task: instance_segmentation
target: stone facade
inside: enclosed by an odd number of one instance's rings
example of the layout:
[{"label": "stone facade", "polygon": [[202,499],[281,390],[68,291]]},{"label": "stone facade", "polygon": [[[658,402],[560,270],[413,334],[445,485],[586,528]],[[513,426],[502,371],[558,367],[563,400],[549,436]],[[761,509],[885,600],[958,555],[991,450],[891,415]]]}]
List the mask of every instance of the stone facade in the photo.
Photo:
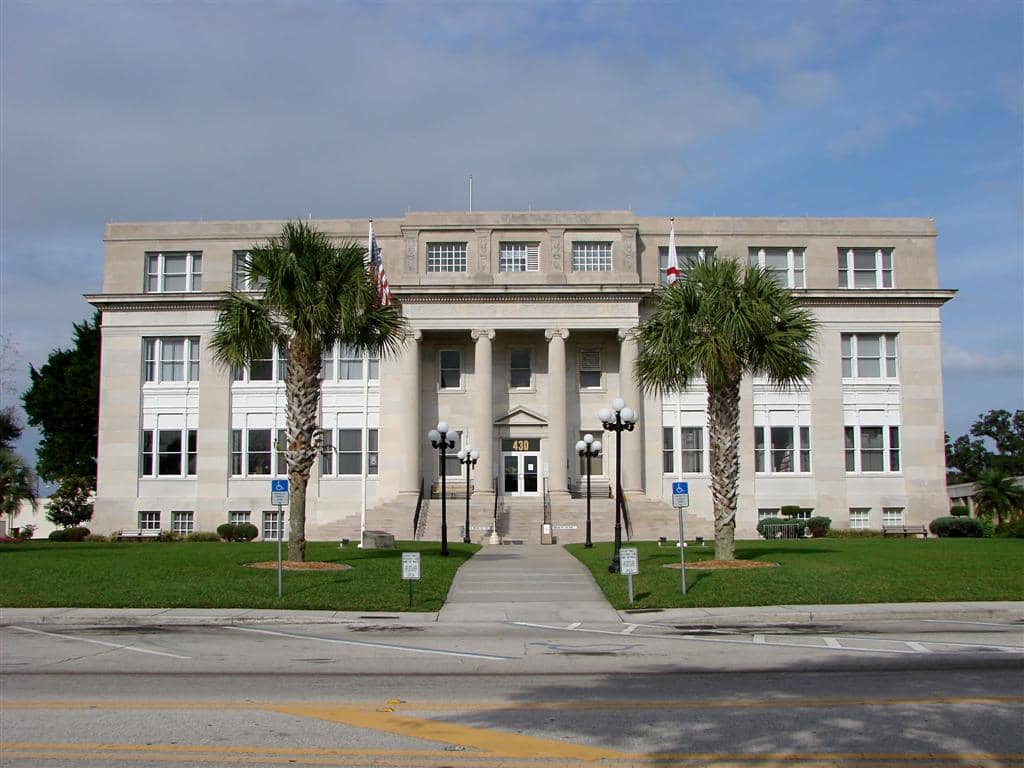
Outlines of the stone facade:
[{"label": "stone facade", "polygon": [[[623,436],[622,476],[635,538],[674,534],[671,482],[686,479],[691,487],[687,534],[709,536],[712,526],[704,391],[642,397],[630,372],[637,348],[628,331],[637,325],[662,277],[670,220],[613,212],[414,213],[373,222],[389,280],[412,329],[399,356],[379,361],[350,359],[336,349],[323,388],[322,415],[331,442],[310,481],[308,538],[357,538],[363,513],[368,527],[411,538],[414,509],[420,505],[420,536],[438,535],[440,501],[430,499],[440,463],[424,434],[443,419],[481,454],[472,478],[471,537],[480,540],[499,516],[506,536],[535,537],[544,508],[562,541],[582,539],[579,460],[573,447],[583,432],[601,432],[596,412],[620,395],[640,413],[637,429]],[[681,218],[674,221],[680,255],[702,249],[718,257],[766,262],[821,320],[816,377],[804,391],[778,392],[756,380],[743,385],[739,536],[754,536],[757,519],[786,504],[832,518],[835,527],[881,527],[883,519],[925,523],[946,510],[939,309],[954,294],[937,286],[934,223],[926,219]],[[238,377],[214,364],[208,345],[221,293],[232,286],[234,264],[252,244],[279,233],[283,221],[116,223],[106,226],[103,291],[87,298],[103,312],[98,496],[93,528],[98,531],[144,525],[207,531],[230,519],[246,519],[273,532],[268,479],[282,472],[272,444],[284,423],[284,387],[276,357]],[[609,486],[616,476],[613,435],[602,435],[607,451],[597,467],[594,538],[611,538]],[[322,220],[314,223],[334,237],[366,243],[366,220]],[[465,518],[462,499],[447,503],[449,537]],[[464,480],[452,464],[448,483],[461,494]]]}]

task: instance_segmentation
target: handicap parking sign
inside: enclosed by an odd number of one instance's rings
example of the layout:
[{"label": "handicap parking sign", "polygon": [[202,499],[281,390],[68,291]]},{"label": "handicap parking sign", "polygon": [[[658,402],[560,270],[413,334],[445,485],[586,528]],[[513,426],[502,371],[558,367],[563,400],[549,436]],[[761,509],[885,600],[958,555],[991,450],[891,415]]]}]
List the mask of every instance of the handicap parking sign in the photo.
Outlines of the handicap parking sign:
[{"label": "handicap parking sign", "polygon": [[278,506],[288,504],[289,498],[289,481],[286,479],[271,479],[271,503]]},{"label": "handicap parking sign", "polygon": [[672,501],[673,507],[680,508],[689,507],[688,482],[672,482]]}]

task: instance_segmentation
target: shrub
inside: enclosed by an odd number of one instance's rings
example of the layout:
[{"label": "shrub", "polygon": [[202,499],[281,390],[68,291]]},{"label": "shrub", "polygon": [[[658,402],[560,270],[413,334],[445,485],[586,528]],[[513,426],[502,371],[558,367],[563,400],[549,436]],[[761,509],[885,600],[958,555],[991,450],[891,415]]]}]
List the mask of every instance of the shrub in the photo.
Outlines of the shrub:
[{"label": "shrub", "polygon": [[20,527],[17,533],[17,538],[23,541],[32,539],[32,538],[37,526],[30,524]]},{"label": "shrub", "polygon": [[93,542],[107,542],[110,540],[109,537],[102,534],[88,534],[84,539],[84,541]]},{"label": "shrub", "polygon": [[782,518],[795,518],[799,516],[801,509],[798,505],[782,505],[779,510]]},{"label": "shrub", "polygon": [[950,516],[957,517],[970,517],[969,507],[962,505],[955,505],[950,508]]},{"label": "shrub", "polygon": [[76,527],[92,518],[93,511],[91,479],[85,477],[73,476],[62,479],[60,485],[51,497],[46,513],[46,518],[56,525],[71,527]]},{"label": "shrub", "polygon": [[161,530],[158,537],[158,541],[165,542],[173,542],[181,540],[181,536],[175,532],[170,530]]},{"label": "shrub", "polygon": [[848,538],[852,539],[869,538],[882,538],[883,534],[879,530],[869,529],[831,529],[824,535],[829,538],[838,538],[843,539]]},{"label": "shrub", "polygon": [[216,532],[219,538],[225,541],[235,541],[235,533],[236,525],[231,523],[224,523],[217,527]]},{"label": "shrub", "polygon": [[184,541],[191,542],[216,542],[220,541],[222,537],[217,533],[209,531],[197,531],[187,535]]},{"label": "shrub", "polygon": [[983,528],[980,521],[975,518],[946,516],[934,519],[928,529],[934,534],[940,537],[964,537],[979,538],[983,536]]},{"label": "shrub", "polygon": [[60,529],[53,531],[48,538],[52,541],[82,541],[90,534],[90,530],[85,527],[69,527],[71,528]]},{"label": "shrub", "polygon": [[253,523],[242,523],[235,526],[235,535],[237,540],[247,541],[251,541],[259,535],[259,530]]},{"label": "shrub", "polygon": [[998,537],[1017,538],[1024,538],[1024,518],[1004,523],[996,527],[993,534]]},{"label": "shrub", "polygon": [[0,543],[20,543],[21,539],[14,537],[4,535],[0,537]]},{"label": "shrub", "polygon": [[810,518],[806,522],[806,528],[811,537],[816,538],[824,537],[829,531],[831,524],[831,518],[822,516],[818,516]]},{"label": "shrub", "polygon": [[977,518],[982,527],[982,538],[992,538],[995,534],[995,524],[991,518]]},{"label": "shrub", "polygon": [[798,537],[803,537],[806,521],[797,519],[785,519],[772,517],[760,520],[757,525],[757,532],[764,538],[774,538],[779,537],[780,531],[776,530],[771,534],[765,533],[769,526],[787,526],[790,531],[797,529],[792,533]]}]

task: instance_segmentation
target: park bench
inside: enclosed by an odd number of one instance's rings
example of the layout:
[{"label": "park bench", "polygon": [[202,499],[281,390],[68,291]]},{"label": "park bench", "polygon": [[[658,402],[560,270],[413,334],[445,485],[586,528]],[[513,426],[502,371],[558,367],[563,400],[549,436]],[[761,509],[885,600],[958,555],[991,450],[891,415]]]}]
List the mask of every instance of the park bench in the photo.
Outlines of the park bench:
[{"label": "park bench", "polygon": [[158,540],[161,531],[154,529],[121,529],[118,533],[118,540],[134,540],[141,541],[145,539]]},{"label": "park bench", "polygon": [[906,525],[904,526],[882,526],[882,532],[883,536],[900,536],[904,537],[920,535],[925,538],[929,537],[925,525]]}]

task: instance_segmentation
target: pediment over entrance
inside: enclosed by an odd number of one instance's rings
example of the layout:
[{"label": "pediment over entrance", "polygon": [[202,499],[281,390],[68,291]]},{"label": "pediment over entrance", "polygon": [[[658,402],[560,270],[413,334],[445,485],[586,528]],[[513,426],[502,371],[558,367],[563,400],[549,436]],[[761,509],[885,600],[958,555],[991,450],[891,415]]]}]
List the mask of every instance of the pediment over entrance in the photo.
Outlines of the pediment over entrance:
[{"label": "pediment over entrance", "polygon": [[547,426],[548,422],[546,418],[532,410],[525,407],[519,406],[514,408],[507,413],[495,419],[494,425],[500,427],[520,426],[533,427]]}]

